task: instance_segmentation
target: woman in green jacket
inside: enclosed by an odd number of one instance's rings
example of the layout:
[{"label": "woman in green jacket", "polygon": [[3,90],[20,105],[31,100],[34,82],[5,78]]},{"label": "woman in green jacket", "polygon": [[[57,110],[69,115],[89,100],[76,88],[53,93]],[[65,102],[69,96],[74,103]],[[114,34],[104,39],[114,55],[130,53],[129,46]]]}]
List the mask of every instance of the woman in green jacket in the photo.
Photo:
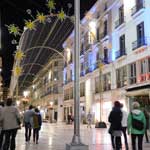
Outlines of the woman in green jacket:
[{"label": "woman in green jacket", "polygon": [[132,150],[136,150],[136,138],[138,138],[138,150],[142,150],[143,137],[145,132],[146,126],[146,121],[144,113],[139,109],[140,105],[138,102],[133,102],[132,107],[133,107],[133,111],[132,109],[131,113],[129,113],[128,118],[128,133],[131,134],[132,146]]}]

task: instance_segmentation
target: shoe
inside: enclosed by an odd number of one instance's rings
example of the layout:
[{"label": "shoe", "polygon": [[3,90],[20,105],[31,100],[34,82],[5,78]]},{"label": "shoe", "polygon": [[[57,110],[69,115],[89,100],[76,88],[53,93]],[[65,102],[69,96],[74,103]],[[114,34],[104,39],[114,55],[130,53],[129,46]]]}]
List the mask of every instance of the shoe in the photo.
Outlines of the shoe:
[{"label": "shoe", "polygon": [[38,144],[38,141],[36,141],[36,144]]}]

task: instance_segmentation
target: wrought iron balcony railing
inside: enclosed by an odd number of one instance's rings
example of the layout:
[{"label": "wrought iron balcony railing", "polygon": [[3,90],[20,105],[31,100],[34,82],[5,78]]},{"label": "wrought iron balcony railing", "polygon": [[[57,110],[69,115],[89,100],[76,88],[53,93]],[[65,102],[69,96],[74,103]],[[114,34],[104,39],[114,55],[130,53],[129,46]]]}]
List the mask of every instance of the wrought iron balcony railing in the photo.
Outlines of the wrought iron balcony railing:
[{"label": "wrought iron balcony railing", "polygon": [[121,18],[119,18],[115,23],[115,28],[117,28],[125,22],[125,18],[123,17]]},{"label": "wrought iron balcony railing", "polygon": [[137,41],[132,42],[132,50],[134,50],[142,46],[147,45],[146,39],[147,38],[143,37],[136,40]]},{"label": "wrought iron balcony railing", "polygon": [[116,51],[116,59],[121,57],[125,55],[126,55],[126,50],[124,49],[125,50],[120,50]]}]

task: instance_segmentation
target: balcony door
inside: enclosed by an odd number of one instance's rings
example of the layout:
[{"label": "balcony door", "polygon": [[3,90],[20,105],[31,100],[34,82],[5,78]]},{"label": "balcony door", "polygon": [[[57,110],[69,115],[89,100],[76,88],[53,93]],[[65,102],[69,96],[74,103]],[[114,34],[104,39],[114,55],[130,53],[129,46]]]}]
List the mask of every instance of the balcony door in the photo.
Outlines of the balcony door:
[{"label": "balcony door", "polygon": [[145,41],[144,36],[144,22],[143,22],[138,25],[137,26],[137,41],[138,47],[144,45]]}]

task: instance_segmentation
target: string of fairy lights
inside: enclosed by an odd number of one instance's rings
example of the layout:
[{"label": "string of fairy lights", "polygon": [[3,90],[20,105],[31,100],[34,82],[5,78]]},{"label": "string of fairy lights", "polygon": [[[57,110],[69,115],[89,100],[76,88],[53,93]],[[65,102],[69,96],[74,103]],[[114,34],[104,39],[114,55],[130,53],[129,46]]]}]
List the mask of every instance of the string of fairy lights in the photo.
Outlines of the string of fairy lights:
[{"label": "string of fairy lights", "polygon": [[[31,17],[33,19],[25,20],[24,21],[24,30],[20,29],[20,27],[15,24],[6,25],[7,28],[10,34],[14,35],[14,39],[12,40],[12,44],[19,44],[19,46],[17,46],[17,50],[16,50],[14,55],[15,60],[15,64],[12,71],[16,79],[19,79],[20,75],[24,73],[24,68],[22,68],[27,66],[25,65],[26,66],[21,65],[24,64],[26,59],[27,60],[29,61],[25,63],[30,63],[31,61],[33,52],[28,56],[27,57],[26,49],[28,49],[36,46],[36,45],[40,46],[38,44],[42,37],[44,39],[42,42],[41,47],[37,52],[37,53],[36,57],[32,60],[33,64],[31,64],[31,65],[23,80],[22,81],[21,86],[23,85],[28,75],[28,74],[32,74],[31,70],[34,64],[38,59],[40,55],[42,55],[47,54],[43,52],[42,46],[47,46],[46,44],[50,45],[52,44],[56,47],[55,49],[59,48],[61,43],[64,41],[73,28],[73,23],[74,17],[66,15],[63,9],[62,9],[56,13],[52,13],[56,10],[56,4],[53,0],[49,0],[46,2],[46,6],[49,10],[49,14],[45,14],[42,12],[37,11],[35,18],[32,14],[31,10],[28,9],[27,12]],[[50,28],[47,32],[45,36],[43,37],[44,27],[49,23]],[[38,37],[34,38],[38,28],[38,25],[42,27],[39,33],[38,32]],[[71,4],[68,4],[68,13],[71,6],[72,8]],[[17,41],[18,37],[20,37],[20,41]],[[62,31],[63,35],[59,35]],[[27,43],[29,38],[30,38],[29,43]],[[34,45],[31,44],[34,42]],[[53,36],[53,37],[50,36],[54,35]],[[55,34],[53,33],[56,32]],[[50,41],[48,40],[51,39]]]}]

